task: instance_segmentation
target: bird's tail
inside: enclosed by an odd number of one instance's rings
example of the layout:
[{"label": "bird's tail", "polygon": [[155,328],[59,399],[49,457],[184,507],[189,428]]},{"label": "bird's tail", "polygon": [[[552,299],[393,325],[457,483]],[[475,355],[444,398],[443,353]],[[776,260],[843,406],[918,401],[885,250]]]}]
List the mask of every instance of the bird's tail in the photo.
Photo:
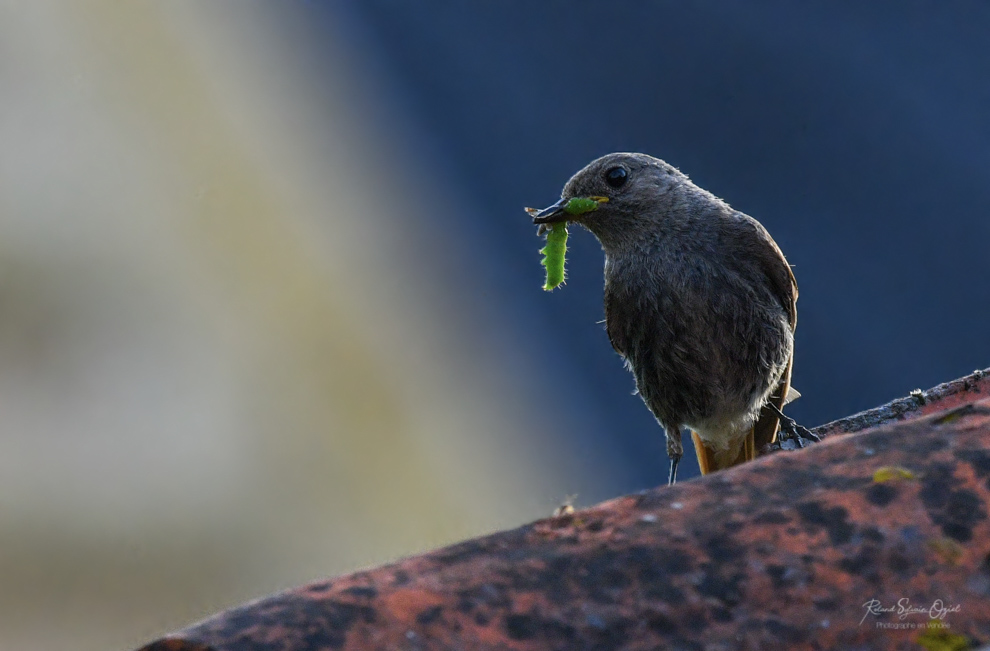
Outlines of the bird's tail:
[{"label": "bird's tail", "polygon": [[[761,454],[775,441],[779,425],[779,419],[773,410],[764,406],[756,423],[748,431],[745,437],[740,438],[737,444],[725,450],[707,447],[694,429],[691,432],[700,468],[703,475],[751,461]],[[790,367],[778,388],[777,393],[769,398],[781,409],[801,396],[799,392],[789,385],[790,375]],[[778,396],[784,395],[783,400]]]},{"label": "bird's tail", "polygon": [[692,429],[691,433],[702,475],[738,465],[756,458],[757,454],[753,429],[751,428],[742,440],[738,448],[733,447],[727,450],[718,450],[707,447],[698,434]]}]

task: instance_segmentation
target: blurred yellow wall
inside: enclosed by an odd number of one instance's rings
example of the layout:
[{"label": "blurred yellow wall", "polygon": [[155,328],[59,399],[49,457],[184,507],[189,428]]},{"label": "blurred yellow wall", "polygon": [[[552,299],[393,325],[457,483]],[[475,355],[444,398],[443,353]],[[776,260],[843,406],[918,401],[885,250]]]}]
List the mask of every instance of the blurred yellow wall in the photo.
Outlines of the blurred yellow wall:
[{"label": "blurred yellow wall", "polygon": [[540,423],[472,337],[469,318],[456,318],[457,300],[423,270],[416,256],[444,254],[416,237],[417,214],[457,208],[449,193],[414,171],[415,157],[361,117],[370,95],[352,55],[340,50],[337,67],[321,67],[321,84],[311,84],[291,25],[270,14],[279,3],[0,0],[0,649],[124,649],[248,598],[547,514],[566,492],[550,462],[567,451],[538,449],[532,429]]}]

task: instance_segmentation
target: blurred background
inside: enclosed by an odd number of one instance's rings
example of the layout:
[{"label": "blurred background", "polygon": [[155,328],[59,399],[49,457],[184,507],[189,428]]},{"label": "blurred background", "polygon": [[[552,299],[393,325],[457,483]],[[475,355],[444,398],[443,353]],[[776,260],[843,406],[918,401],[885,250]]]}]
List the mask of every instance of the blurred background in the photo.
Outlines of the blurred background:
[{"label": "blurred background", "polygon": [[601,326],[602,253],[589,233],[572,236],[568,285],[544,294],[537,237],[522,207],[549,205],[572,173],[604,152],[627,150],[657,154],[768,227],[794,266],[801,290],[794,384],[805,394],[789,411],[805,425],[819,424],[990,365],[988,256],[990,199],[990,4],[918,2],[472,3],[330,2],[0,1],[0,649],[126,649],[249,598],[546,516],[570,494],[582,505],[662,483],[668,471],[661,431],[637,397]]}]

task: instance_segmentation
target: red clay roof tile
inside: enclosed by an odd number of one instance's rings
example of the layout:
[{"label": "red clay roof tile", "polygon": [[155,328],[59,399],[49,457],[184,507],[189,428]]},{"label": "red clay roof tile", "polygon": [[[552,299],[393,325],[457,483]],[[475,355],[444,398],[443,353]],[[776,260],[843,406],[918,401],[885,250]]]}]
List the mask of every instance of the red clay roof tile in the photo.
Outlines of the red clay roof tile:
[{"label": "red clay roof tile", "polygon": [[[829,438],[801,452],[781,452],[707,477],[620,498],[590,508],[466,542],[389,565],[302,587],[226,612],[145,647],[144,651],[375,649],[888,649],[990,641],[990,374],[982,372],[817,429]],[[898,603],[921,610],[898,618]]]}]

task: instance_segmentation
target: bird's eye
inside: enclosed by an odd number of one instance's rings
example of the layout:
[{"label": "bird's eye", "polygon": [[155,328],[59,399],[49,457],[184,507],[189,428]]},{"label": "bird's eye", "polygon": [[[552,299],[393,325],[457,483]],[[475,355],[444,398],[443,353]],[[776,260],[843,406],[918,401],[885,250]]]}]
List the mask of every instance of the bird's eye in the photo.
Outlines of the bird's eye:
[{"label": "bird's eye", "polygon": [[618,188],[624,185],[627,180],[628,174],[627,170],[620,166],[610,168],[606,171],[604,177],[608,185],[614,188]]}]

